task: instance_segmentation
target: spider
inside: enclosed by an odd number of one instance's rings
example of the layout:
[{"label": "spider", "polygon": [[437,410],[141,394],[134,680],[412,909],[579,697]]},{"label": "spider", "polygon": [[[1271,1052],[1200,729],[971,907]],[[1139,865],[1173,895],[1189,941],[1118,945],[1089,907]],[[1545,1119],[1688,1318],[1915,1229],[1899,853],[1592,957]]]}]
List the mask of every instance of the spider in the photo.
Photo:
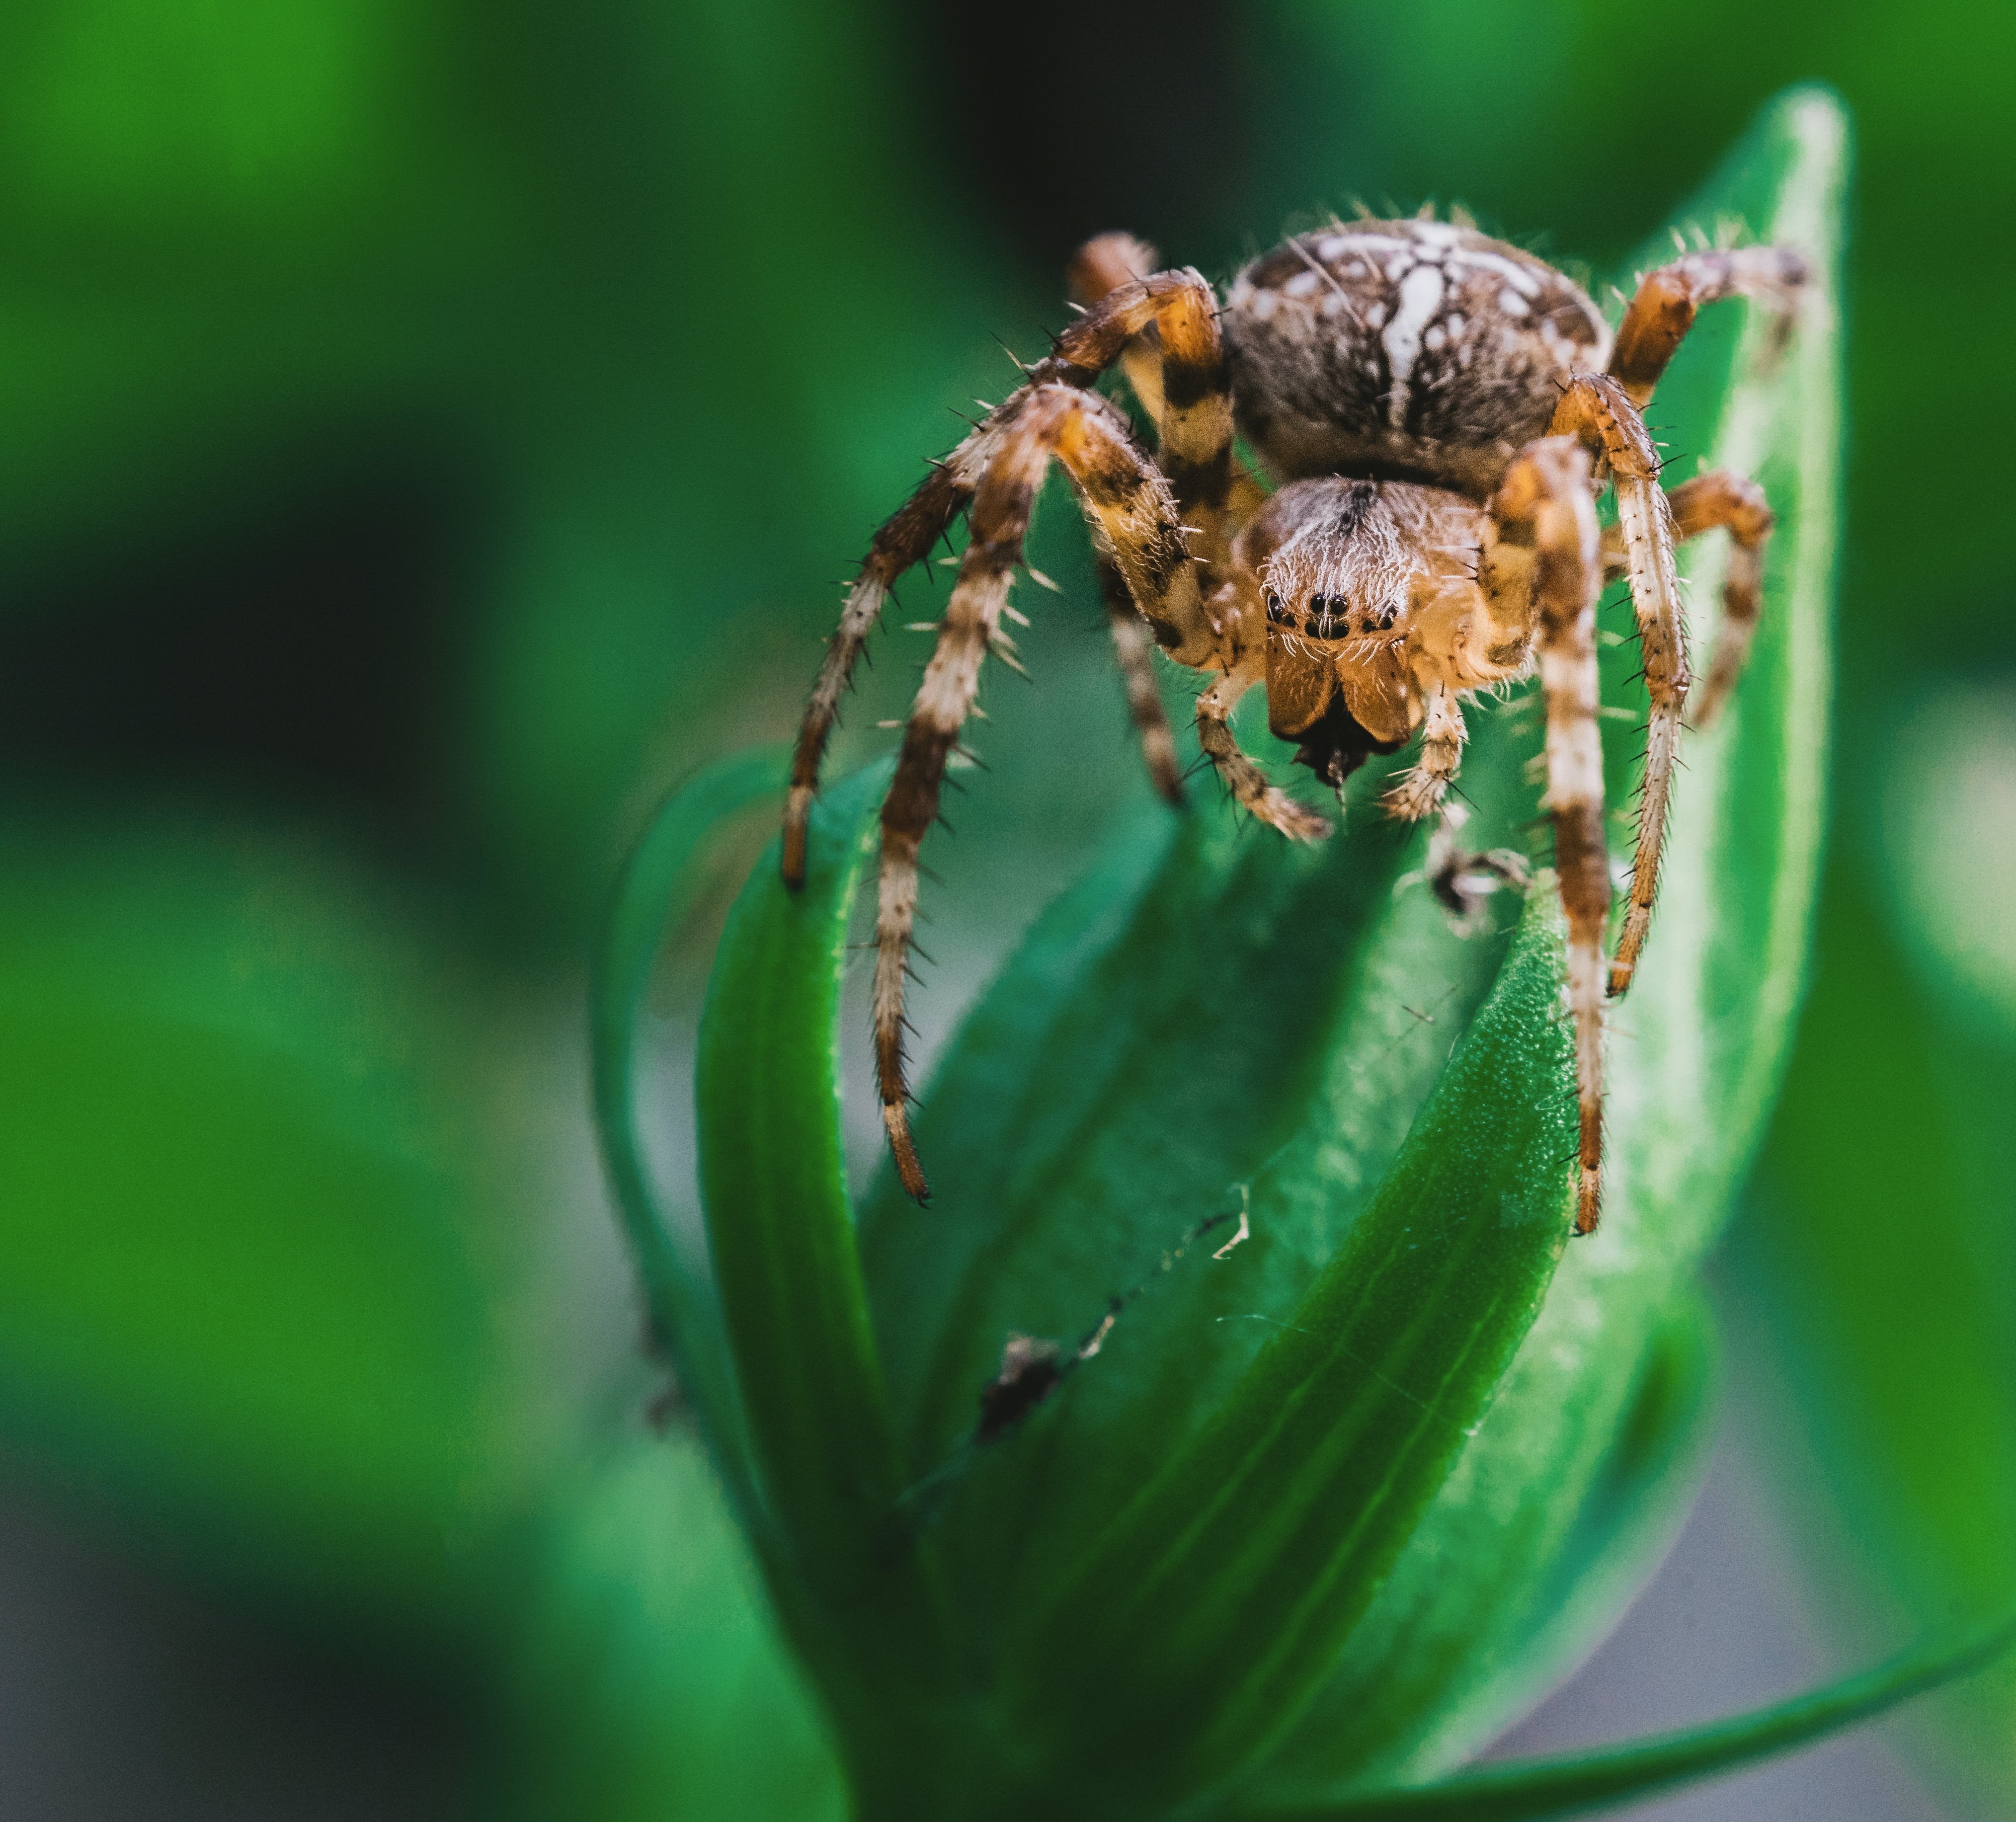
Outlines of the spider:
[{"label": "spider", "polygon": [[[902,1183],[920,1202],[929,1190],[909,1129],[903,990],[917,899],[918,853],[990,651],[1013,663],[1008,593],[1037,491],[1053,459],[1064,467],[1089,525],[1119,667],[1149,772],[1165,799],[1182,801],[1176,752],[1154,680],[1150,648],[1211,680],[1197,700],[1197,737],[1234,800],[1291,840],[1320,840],[1329,820],[1273,783],[1236,743],[1229,717],[1244,693],[1265,682],[1271,728],[1337,794],[1358,766],[1420,736],[1419,756],[1384,799],[1395,817],[1438,822],[1429,866],[1438,895],[1456,908],[1496,880],[1523,877],[1517,857],[1463,855],[1451,840],[1467,697],[1538,669],[1546,711],[1546,791],[1567,936],[1579,1108],[1575,1231],[1593,1232],[1600,1215],[1603,1005],[1628,988],[1650,924],[1677,746],[1692,685],[1672,545],[1719,528],[1731,538],[1720,632],[1692,718],[1708,722],[1739,678],[1755,624],[1770,513],[1760,488],[1734,472],[1712,470],[1665,493],[1642,412],[1701,306],[1740,294],[1792,318],[1808,262],[1780,247],[1691,251],[1642,278],[1615,334],[1586,292],[1532,254],[1426,211],[1412,220],[1340,221],[1291,239],[1239,272],[1222,301],[1194,268],[1161,270],[1153,250],[1125,235],[1103,235],[1079,250],[1068,277],[1078,317],[877,533],[827,650],[798,738],[783,823],[783,878],[803,883],[808,818],[840,697],[891,585],[966,511],[970,532],[882,808],[873,1022],[881,1111]],[[1604,581],[1628,576],[1651,704],[1635,863],[1607,983],[1603,946],[1613,903],[1599,730],[1595,609]],[[1156,430],[1152,456],[1095,383],[1117,362]],[[1279,488],[1269,495],[1233,456],[1235,425]],[[1596,501],[1606,484],[1615,490],[1616,523],[1600,530]]]}]

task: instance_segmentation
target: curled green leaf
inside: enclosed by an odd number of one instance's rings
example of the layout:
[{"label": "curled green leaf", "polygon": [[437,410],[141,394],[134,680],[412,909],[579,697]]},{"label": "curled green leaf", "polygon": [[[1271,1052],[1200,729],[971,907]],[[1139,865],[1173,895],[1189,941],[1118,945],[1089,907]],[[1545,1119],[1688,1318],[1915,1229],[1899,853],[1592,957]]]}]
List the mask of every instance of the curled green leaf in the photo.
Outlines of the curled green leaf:
[{"label": "curled green leaf", "polygon": [[1958,1640],[1944,1640],[1914,1648],[1878,1666],[1783,1702],[1731,1719],[1586,1753],[1494,1766],[1459,1774],[1430,1785],[1362,1792],[1333,1803],[1251,1813],[1237,1822],[1520,1822],[1571,1814],[1636,1799],[1813,1742],[1985,1667],[2016,1646],[2016,1621],[2007,1619]]},{"label": "curled green leaf", "polygon": [[696,1094],[701,1136],[700,1186],[715,1273],[763,1505],[777,1528],[781,1563],[772,1563],[772,1583],[801,1647],[825,1673],[826,1691],[856,1742],[878,1723],[874,1675],[927,1681],[938,1651],[941,1619],[933,1589],[897,1512],[903,1482],[862,1280],[845,1177],[834,1040],[848,920],[887,768],[874,765],[826,794],[811,823],[806,884],[796,892],[784,887],[772,842],[732,909],[716,959],[701,1023]]},{"label": "curled green leaf", "polygon": [[655,814],[619,877],[597,956],[590,1001],[592,1093],[596,1130],[625,1239],[638,1273],[650,1339],[665,1351],[748,1521],[756,1517],[739,1395],[729,1369],[718,1302],[703,1267],[683,1255],[652,1188],[635,1124],[634,1065],[637,1019],[659,949],[693,904],[698,864],[718,824],[740,809],[781,794],[787,749],[761,747],[735,754],[706,769],[675,791]]},{"label": "curled green leaf", "polygon": [[[1323,1696],[1253,1795],[1309,1802],[1372,1772],[1420,1777],[1466,1759],[1532,1703],[1575,1652],[1559,1625],[1564,1601],[1579,1607],[1582,1649],[1615,1618],[1622,1590],[1603,1602],[1574,1601],[1580,1575],[1603,1573],[1599,1557],[1577,1558],[1583,1508],[1602,1482],[1648,1349],[1728,1218],[1781,1076],[1805,975],[1823,826],[1832,596],[1838,536],[1840,396],[1838,287],[1848,165],[1847,121],[1831,94],[1802,88],[1779,99],[1677,223],[1791,243],[1806,251],[1817,278],[1791,350],[1779,355],[1768,326],[1734,309],[1704,315],[1658,396],[1661,421],[1712,430],[1704,456],[1762,481],[1778,517],[1751,668],[1722,724],[1690,736],[1671,826],[1661,904],[1638,982],[1611,1018],[1607,1215],[1602,1233],[1572,1251],[1492,1412],[1356,1634]],[[1683,554],[1700,639],[1719,589],[1720,553],[1695,545]],[[1606,702],[1636,702],[1634,650],[1619,646],[1604,678]],[[1629,802],[1620,775],[1612,801]]]},{"label": "curled green leaf", "polygon": [[1568,1034],[1561,1015],[1561,927],[1552,894],[1539,893],[1499,978],[1364,1215],[1203,1426],[1102,1529],[1010,1645],[1005,1697],[1025,1733],[1051,1745],[1063,1791],[1110,1788],[1112,1799],[1191,1793],[1235,1776],[1289,1730],[1468,1435],[1539,1305],[1568,1235],[1565,1162],[1574,1147]]},{"label": "curled green leaf", "polygon": [[[800,893],[761,863],[729,918],[703,1021],[698,1086],[703,1202],[754,1482],[777,1536],[765,1560],[787,1620],[827,1697],[864,1813],[955,1817],[1053,1808],[1327,1811],[1373,1779],[1421,1780],[1472,1752],[1607,1614],[1674,1509],[1676,1472],[1697,1455],[1702,1378],[1683,1321],[1694,1266],[1726,1214],[1776,1084],[1802,973],[1820,824],[1836,437],[1834,297],[1845,131],[1830,99],[1803,92],[1780,103],[1699,211],[1801,248],[1818,277],[1792,344],[1729,307],[1677,364],[1661,405],[1717,431],[1716,457],[1762,480],[1780,516],[1752,668],[1721,726],[1691,741],[1654,945],[1612,1026],[1611,1194],[1604,1232],[1562,1258],[1571,1120],[1552,898],[1536,894],[1522,922],[1464,940],[1424,889],[1404,833],[1371,816],[1316,851],[1253,837],[1216,805],[1121,828],[1098,870],[1042,920],[948,1053],[916,1126],[939,1194],[925,1213],[883,1176],[855,1226],[846,1194],[833,1035],[848,916],[884,773],[877,768],[826,794]],[[1477,834],[1512,842],[1535,826],[1528,729],[1497,716],[1478,729],[1464,772]],[[1715,597],[1714,551],[1692,557],[1696,602]],[[1629,654],[1618,652],[1605,691],[1628,700]]]}]

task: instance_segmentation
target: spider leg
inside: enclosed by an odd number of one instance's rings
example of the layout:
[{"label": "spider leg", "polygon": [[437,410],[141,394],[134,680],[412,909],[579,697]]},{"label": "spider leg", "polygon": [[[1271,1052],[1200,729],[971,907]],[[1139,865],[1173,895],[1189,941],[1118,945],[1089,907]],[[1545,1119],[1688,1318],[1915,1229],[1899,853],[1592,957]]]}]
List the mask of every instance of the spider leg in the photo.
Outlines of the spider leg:
[{"label": "spider leg", "polygon": [[[1157,460],[1175,493],[1186,524],[1197,533],[1191,551],[1211,571],[1220,570],[1227,560],[1230,535],[1264,502],[1265,495],[1233,459],[1233,422],[1227,366],[1213,292],[1204,287],[1172,295],[1158,308],[1154,320],[1132,338],[1119,357],[1130,387],[1157,427]],[[1080,249],[1067,272],[1067,283],[1075,300],[1094,304],[1154,265],[1154,250],[1123,233],[1098,236]]]},{"label": "spider leg", "polygon": [[1153,669],[1153,643],[1147,625],[1137,610],[1118,564],[1109,549],[1096,553],[1096,564],[1130,715],[1150,778],[1158,794],[1173,806],[1181,807],[1183,794],[1176,749]]},{"label": "spider leg", "polygon": [[1476,916],[1490,895],[1503,885],[1523,890],[1531,881],[1523,857],[1507,849],[1475,853],[1463,848],[1456,837],[1470,815],[1466,805],[1447,796],[1458,776],[1467,733],[1456,691],[1445,682],[1435,682],[1425,692],[1420,760],[1385,795],[1388,814],[1406,822],[1435,818],[1424,873],[1430,889],[1453,916],[1466,922]]},{"label": "spider leg", "polygon": [[1604,463],[1615,489],[1624,569],[1629,579],[1650,700],[1646,754],[1631,889],[1608,982],[1612,997],[1627,992],[1647,935],[1656,894],[1673,776],[1690,678],[1685,621],[1672,553],[1673,528],[1667,499],[1659,487],[1658,454],[1642,419],[1618,379],[1581,375],[1571,383],[1556,411],[1550,434],[1571,434]]},{"label": "spider leg", "polygon": [[1786,247],[1755,247],[1730,250],[1709,250],[1691,253],[1643,276],[1631,300],[1617,334],[1609,369],[1638,409],[1647,405],[1666,367],[1702,306],[1739,295],[1775,308],[1789,326],[1801,289],[1811,278],[1811,268],[1803,256]]},{"label": "spider leg", "polygon": [[1456,837],[1469,813],[1461,804],[1446,805],[1430,841],[1424,870],[1425,881],[1438,902],[1463,929],[1472,928],[1489,898],[1499,889],[1508,888],[1522,893],[1532,885],[1531,873],[1522,854],[1504,848],[1478,853],[1464,849]]},{"label": "spider leg", "polygon": [[[1052,355],[1027,369],[1027,381],[988,415],[878,532],[851,592],[801,722],[783,819],[783,873],[788,886],[802,884],[805,863],[805,830],[823,756],[844,690],[890,587],[909,568],[921,560],[972,499],[982,475],[1000,448],[1006,427],[1019,417],[1036,391],[1049,385],[1089,389],[1143,329],[1158,323],[1166,308],[1179,330],[1201,317],[1216,340],[1215,293],[1199,274],[1186,268],[1130,281],[1114,289],[1060,336]],[[1214,643],[1200,615],[1172,655],[1193,665],[1208,657]],[[1187,554],[1179,542],[1178,560]]]},{"label": "spider leg", "polygon": [[1603,1092],[1603,941],[1611,901],[1599,721],[1595,612],[1600,588],[1600,548],[1587,452],[1568,437],[1551,437],[1530,445],[1512,466],[1488,509],[1503,538],[1527,574],[1538,622],[1538,661],[1546,708],[1545,805],[1553,821],[1558,885],[1568,927],[1567,985],[1575,1032],[1579,1134],[1575,1231],[1584,1235],[1596,1230],[1600,1215]]},{"label": "spider leg", "polygon": [[1294,840],[1321,841],[1332,832],[1327,819],[1270,783],[1258,765],[1239,747],[1229,726],[1229,715],[1238,700],[1255,685],[1265,682],[1266,664],[1264,648],[1244,657],[1198,699],[1196,726],[1201,745],[1236,801],[1255,816]]},{"label": "spider leg", "polygon": [[[1676,545],[1715,529],[1727,529],[1731,541],[1723,586],[1722,615],[1706,678],[1691,698],[1691,723],[1698,728],[1711,724],[1743,672],[1760,610],[1763,557],[1775,522],[1762,487],[1732,470],[1715,469],[1673,490],[1667,495]],[[1606,582],[1625,574],[1628,567],[1621,527],[1611,526],[1604,531],[1603,552]]]},{"label": "spider leg", "polygon": [[917,903],[919,848],[938,813],[944,772],[977,693],[984,658],[1001,638],[1000,621],[1039,488],[1053,456],[1064,468],[1139,614],[1135,621],[1180,651],[1186,640],[1210,636],[1168,486],[1132,442],[1118,412],[1103,398],[1069,385],[1033,387],[1013,416],[999,427],[999,440],[977,481],[970,513],[971,535],[909,718],[895,776],[883,805],[873,1004],[875,1053],[884,1123],[905,1190],[922,1202],[929,1191],[909,1129],[904,989]]},{"label": "spider leg", "polygon": [[1445,682],[1436,682],[1425,692],[1421,754],[1418,762],[1387,793],[1385,801],[1390,813],[1400,820],[1423,820],[1442,810],[1449,790],[1459,773],[1467,731],[1455,691]]},{"label": "spider leg", "polygon": [[[1078,249],[1066,271],[1067,293],[1076,305],[1089,308],[1121,287],[1156,272],[1161,262],[1156,248],[1123,232],[1098,235]],[[1159,337],[1152,323],[1130,340],[1120,354],[1119,362],[1137,401],[1150,419],[1159,422],[1165,409]]]},{"label": "spider leg", "polygon": [[1762,489],[1756,483],[1729,470],[1706,472],[1673,491],[1669,496],[1677,535],[1683,542],[1715,528],[1726,528],[1730,538],[1723,594],[1723,610],[1705,680],[1694,697],[1692,718],[1697,727],[1712,723],[1739,679],[1747,662],[1760,609],[1763,556],[1774,520]]},{"label": "spider leg", "polygon": [[928,477],[901,510],[877,531],[859,577],[852,586],[804,715],[794,753],[783,827],[783,873],[788,885],[801,886],[805,877],[807,824],[824,751],[837,718],[839,703],[892,584],[909,568],[923,560],[965,505],[971,492],[974,449],[985,438],[977,432]]}]

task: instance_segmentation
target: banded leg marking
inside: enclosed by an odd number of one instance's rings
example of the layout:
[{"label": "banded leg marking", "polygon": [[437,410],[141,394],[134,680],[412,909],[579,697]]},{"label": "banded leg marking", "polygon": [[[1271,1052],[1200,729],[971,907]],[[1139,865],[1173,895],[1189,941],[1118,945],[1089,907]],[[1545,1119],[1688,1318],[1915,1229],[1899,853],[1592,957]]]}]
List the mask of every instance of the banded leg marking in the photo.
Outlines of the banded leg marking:
[{"label": "banded leg marking", "polygon": [[[1681,545],[1715,529],[1726,529],[1732,539],[1723,584],[1723,613],[1707,675],[1690,700],[1689,720],[1696,727],[1710,726],[1744,672],[1759,614],[1764,556],[1775,521],[1761,486],[1732,470],[1716,469],[1674,489],[1667,496],[1676,542]],[[1621,528],[1613,525],[1604,531],[1603,550],[1606,582],[1628,573]]]},{"label": "banded leg marking", "polygon": [[[1067,293],[1076,305],[1089,309],[1122,286],[1143,279],[1157,270],[1160,257],[1154,247],[1121,232],[1098,236],[1080,247],[1067,268]],[[1129,340],[1120,354],[1119,362],[1138,402],[1151,420],[1159,423],[1165,410],[1158,337],[1152,324]]]},{"label": "banded leg marking", "polygon": [[1611,902],[1599,721],[1595,612],[1600,588],[1600,548],[1587,452],[1567,437],[1551,437],[1531,445],[1514,464],[1489,509],[1508,543],[1531,548],[1540,675],[1546,701],[1546,808],[1553,817],[1559,888],[1568,924],[1568,994],[1574,1024],[1579,1126],[1575,1231],[1593,1233],[1600,1220],[1603,1095],[1603,942]]},{"label": "banded leg marking", "polygon": [[1755,247],[1731,250],[1706,250],[1689,254],[1644,276],[1630,301],[1618,332],[1609,369],[1639,409],[1647,405],[1668,364],[1704,305],[1741,295],[1774,308],[1787,326],[1792,320],[1801,290],[1811,279],[1811,268],[1804,257],[1787,247]]},{"label": "banded leg marking", "polygon": [[1247,657],[1198,698],[1196,725],[1201,746],[1236,801],[1258,818],[1292,839],[1310,841],[1324,839],[1332,832],[1328,819],[1272,784],[1258,765],[1239,747],[1229,723],[1233,708],[1252,686],[1265,681],[1265,650]]},{"label": "banded leg marking", "polygon": [[975,475],[999,436],[984,429],[969,437],[924,481],[902,509],[877,531],[827,650],[803,718],[794,753],[783,823],[783,873],[787,885],[794,889],[803,884],[806,861],[806,829],[823,754],[837,719],[839,704],[891,588],[905,571],[923,560],[970,498]]},{"label": "banded leg marking", "polygon": [[1659,485],[1658,453],[1636,408],[1614,377],[1584,376],[1572,382],[1556,412],[1550,434],[1572,434],[1604,462],[1615,488],[1625,572],[1629,575],[1650,700],[1647,743],[1631,889],[1608,982],[1612,997],[1627,991],[1647,935],[1656,895],[1672,783],[1690,681],[1686,626],[1672,553],[1673,529],[1667,500]]},{"label": "banded leg marking", "polygon": [[1690,718],[1697,727],[1712,724],[1745,668],[1760,611],[1764,556],[1774,521],[1763,491],[1756,483],[1729,470],[1711,470],[1675,489],[1669,497],[1678,536],[1683,542],[1715,528],[1726,528],[1730,538],[1723,589],[1723,610],[1705,680],[1694,698]]},{"label": "banded leg marking", "polygon": [[[1243,519],[1252,510],[1232,459],[1233,426],[1228,369],[1218,320],[1216,293],[1193,271],[1175,275],[1195,282],[1165,294],[1157,304],[1153,322],[1136,335],[1120,355],[1132,389],[1157,426],[1157,461],[1172,487],[1186,524],[1197,533],[1192,553],[1213,569],[1222,567],[1229,556],[1229,521]],[[1074,297],[1086,303],[1105,298],[1154,256],[1154,250],[1124,234],[1110,234],[1086,243],[1072,261],[1067,279]]]},{"label": "banded leg marking", "polygon": [[1391,814],[1402,820],[1420,821],[1438,812],[1460,770],[1467,730],[1455,692],[1443,682],[1432,686],[1425,700],[1420,758],[1387,794],[1385,801]]},{"label": "banded leg marking", "polygon": [[1145,764],[1157,794],[1175,808],[1183,805],[1183,793],[1177,751],[1154,672],[1154,644],[1147,623],[1136,610],[1118,564],[1108,550],[1096,553],[1096,564],[1132,722],[1139,741]]},{"label": "banded leg marking", "polygon": [[[1047,387],[1088,389],[1168,304],[1180,322],[1200,304],[1208,315],[1215,311],[1215,295],[1198,273],[1186,270],[1129,280],[1108,293],[1059,337],[1052,355],[1027,369],[1027,380],[961,442],[877,534],[846,603],[801,722],[783,819],[783,873],[787,886],[802,885],[805,864],[807,821],[840,702],[889,589],[906,570],[921,561],[970,500],[1000,447],[1006,427],[1020,417],[1035,394]],[[1193,614],[1174,640],[1157,633],[1168,644],[1187,636],[1194,648],[1203,630],[1201,614]],[[1182,556],[1189,554],[1179,531],[1175,547]]]},{"label": "banded leg marking", "polygon": [[1040,482],[1053,456],[1064,469],[1140,617],[1132,623],[1162,632],[1189,617],[1201,623],[1194,567],[1185,556],[1175,502],[1165,481],[1133,445],[1116,410],[1096,395],[1054,383],[1032,388],[1014,417],[1005,423],[973,498],[970,541],[907,724],[895,775],[883,806],[873,1006],[875,1056],[884,1121],[903,1188],[921,1203],[930,1192],[909,1128],[905,985],[918,898],[918,852],[936,816],[945,768],[974,700],[985,656],[1000,637],[1000,621]]}]

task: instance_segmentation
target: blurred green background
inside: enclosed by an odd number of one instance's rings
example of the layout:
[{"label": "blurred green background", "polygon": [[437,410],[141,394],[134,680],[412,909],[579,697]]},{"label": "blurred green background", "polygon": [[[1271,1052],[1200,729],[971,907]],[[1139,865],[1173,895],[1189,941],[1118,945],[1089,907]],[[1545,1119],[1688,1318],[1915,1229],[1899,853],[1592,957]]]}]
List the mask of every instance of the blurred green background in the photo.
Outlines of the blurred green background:
[{"label": "blurred green background", "polygon": [[[1788,82],[1835,84],[1860,135],[1849,291],[1851,426],[1832,847],[1814,984],[1791,1086],[1722,1283],[1737,1330],[1735,1386],[1773,1444],[1777,1497],[1845,1655],[1997,1601],[2016,1581],[2016,622],[2003,535],[2013,474],[2016,24],[2006,7],[1702,2],[1679,16],[1586,4],[1059,4],[1013,13],[766,0],[16,0],[0,14],[0,1466],[13,1499],[5,1813],[128,1813],[136,1777],[162,1813],[491,1813],[500,1699],[570,1711],[513,1788],[639,1806],[677,1777],[694,1813],[812,1813],[833,1794],[691,1459],[638,1442],[653,1395],[587,1138],[581,997],[586,948],[615,863],[656,796],[703,760],[791,728],[851,564],[976,396],[995,400],[1061,317],[1060,268],[1085,233],[1125,225],[1215,275],[1331,207],[1463,200],[1491,228],[1607,271]],[[988,780],[959,816],[922,1022],[939,1033],[977,972],[1142,790],[1080,534],[1053,502],[1031,554],[1066,589],[1024,643],[1039,688],[994,693]],[[2016,1792],[2016,1680],[2004,1676],[1928,1709],[1912,1735],[1956,1814]],[[672,1703],[698,1739],[742,1693],[776,1711],[765,1795],[693,1748],[635,1745]],[[123,1685],[95,1670],[149,1638],[196,1712],[107,1755]],[[839,758],[878,749],[920,642],[892,629]],[[322,1773],[322,1737],[288,1716],[335,1701],[366,1716],[370,1752],[329,1743],[325,1807],[258,1799]],[[30,1622],[63,1579],[99,1591],[97,1657]],[[684,1117],[676,1037],[693,985],[675,970],[661,1089],[668,1132]],[[693,1649],[626,1682],[607,1666],[675,1622]],[[632,1511],[663,1534],[648,1589],[622,1563]]]}]

